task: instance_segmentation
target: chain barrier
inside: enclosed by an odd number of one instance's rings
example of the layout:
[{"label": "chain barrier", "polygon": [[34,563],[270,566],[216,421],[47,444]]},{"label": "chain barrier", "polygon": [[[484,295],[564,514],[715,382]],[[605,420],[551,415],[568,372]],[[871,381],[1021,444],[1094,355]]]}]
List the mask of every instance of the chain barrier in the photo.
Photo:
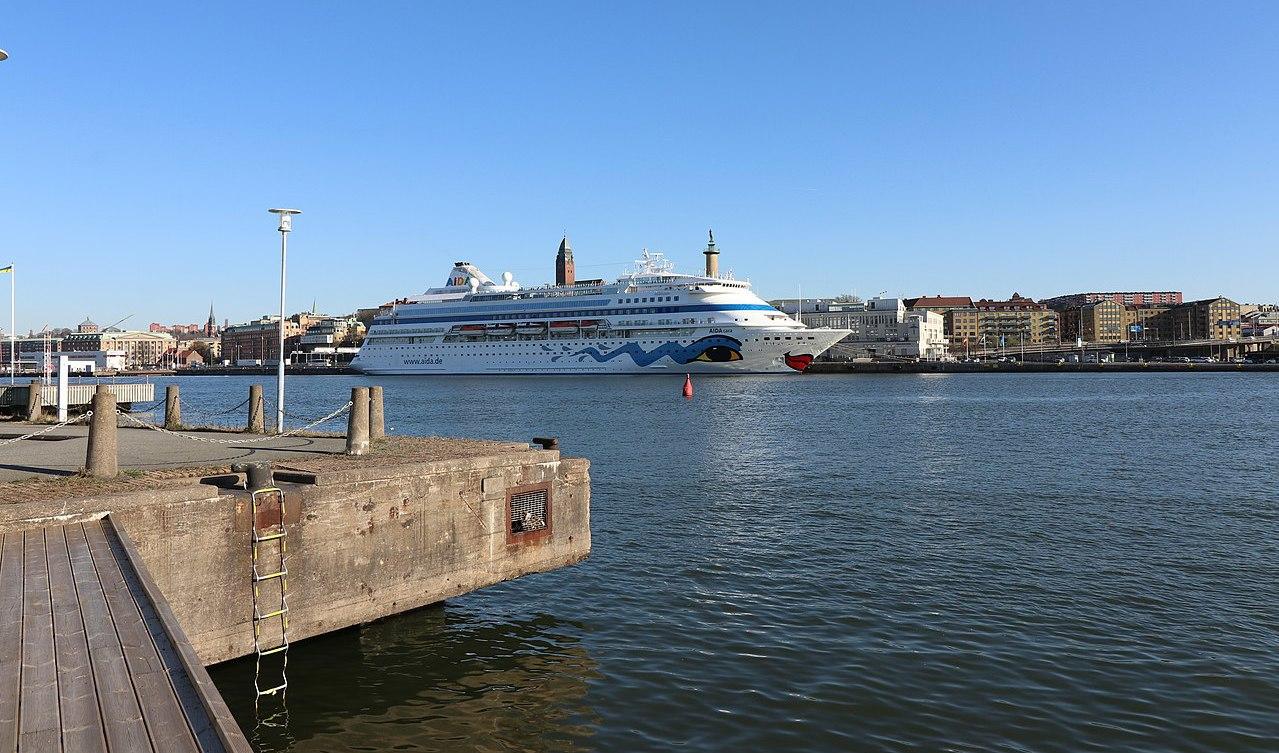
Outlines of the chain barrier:
[{"label": "chain barrier", "polygon": [[287,437],[305,431],[334,418],[351,408],[354,403],[349,402],[329,414],[305,426],[300,427],[275,435],[266,435],[250,439],[239,438],[231,439],[217,439],[190,435],[169,430],[159,426],[142,421],[122,411],[116,410],[120,415],[137,426],[184,439],[212,444],[241,444],[261,442]]},{"label": "chain barrier", "polygon": [[90,417],[93,415],[93,411],[87,411],[83,414],[75,417],[69,418],[65,421],[54,424],[38,431],[14,438],[8,439],[0,442],[0,447],[41,436],[59,428],[72,424]]}]

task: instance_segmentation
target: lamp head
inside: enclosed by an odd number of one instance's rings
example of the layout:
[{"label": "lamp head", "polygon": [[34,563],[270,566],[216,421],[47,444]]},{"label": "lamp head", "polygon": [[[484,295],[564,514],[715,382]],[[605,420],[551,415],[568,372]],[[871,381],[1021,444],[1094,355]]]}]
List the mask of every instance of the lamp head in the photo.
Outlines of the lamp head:
[{"label": "lamp head", "polygon": [[0,49],[0,61],[4,61],[5,60],[9,57],[7,52],[2,49]]},{"label": "lamp head", "polygon": [[292,215],[301,214],[301,210],[286,208],[272,208],[267,211],[279,215],[280,223],[278,230],[283,233],[291,232],[291,225]]}]

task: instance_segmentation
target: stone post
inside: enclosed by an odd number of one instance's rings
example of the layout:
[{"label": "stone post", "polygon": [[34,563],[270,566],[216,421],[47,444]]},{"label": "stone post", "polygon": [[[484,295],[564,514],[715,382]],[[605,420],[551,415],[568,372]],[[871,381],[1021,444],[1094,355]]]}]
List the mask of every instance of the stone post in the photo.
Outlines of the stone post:
[{"label": "stone post", "polygon": [[88,476],[98,478],[114,478],[118,473],[118,442],[117,431],[116,398],[107,385],[99,384],[92,399],[91,406],[92,414],[90,421],[85,470]]},{"label": "stone post", "polygon": [[38,380],[31,380],[29,388],[26,412],[26,420],[29,422],[35,422],[41,417],[42,411],[42,383]]},{"label": "stone post", "polygon": [[263,385],[251,385],[249,390],[248,419],[247,432],[257,434],[265,434]]},{"label": "stone post", "polygon": [[367,454],[369,450],[369,387],[353,387],[351,395],[352,405],[349,412],[346,454],[355,456]]},{"label": "stone post", "polygon": [[370,408],[369,429],[370,440],[385,438],[384,403],[384,391],[382,386],[370,386],[369,391]]},{"label": "stone post", "polygon": [[166,387],[164,428],[170,430],[178,430],[182,427],[179,386],[175,384],[171,384]]}]

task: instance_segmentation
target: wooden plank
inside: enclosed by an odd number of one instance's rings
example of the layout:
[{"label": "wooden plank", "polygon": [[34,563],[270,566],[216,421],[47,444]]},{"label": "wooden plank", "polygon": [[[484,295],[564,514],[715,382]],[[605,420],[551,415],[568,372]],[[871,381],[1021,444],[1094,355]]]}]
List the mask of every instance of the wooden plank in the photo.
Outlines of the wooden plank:
[{"label": "wooden plank", "polygon": [[104,591],[89,549],[84,527],[99,527],[97,521],[82,525],[68,527],[65,533],[90,653],[90,661],[103,719],[105,736],[110,750],[140,752],[153,750],[142,715],[137,695],[129,676],[121,645],[113,623]]},{"label": "wooden plank", "polygon": [[159,646],[161,632],[172,653],[162,652],[168,662],[170,656],[176,663],[170,665],[170,673],[202,750],[223,750],[233,753],[254,753],[250,745],[186,636],[167,601],[151,577],[126,531],[118,527],[108,518],[103,522],[113,546],[118,548],[121,556],[133,564],[133,577],[129,582],[139,603],[148,602],[153,609],[143,611],[149,613],[148,625],[154,617],[156,627],[153,631]]},{"label": "wooden plank", "polygon": [[22,612],[24,575],[23,558],[23,533],[4,533],[0,547],[0,750],[17,750],[18,708],[21,680]]},{"label": "wooden plank", "polygon": [[46,549],[51,590],[63,748],[67,751],[90,753],[106,753],[106,743],[89,654],[89,649],[67,545],[66,528],[60,526],[46,529]]},{"label": "wooden plank", "polygon": [[54,649],[53,623],[45,547],[45,533],[42,528],[24,532],[24,581],[21,697],[19,701],[19,750],[29,753],[57,752],[61,750],[57,671]]},{"label": "wooden plank", "polygon": [[136,691],[146,725],[156,750],[165,753],[198,753],[196,742],[140,611],[124,579],[121,568],[130,566],[128,562],[120,563],[109,546],[102,524],[99,520],[93,525],[84,525],[85,534],[123,651],[126,665]]}]

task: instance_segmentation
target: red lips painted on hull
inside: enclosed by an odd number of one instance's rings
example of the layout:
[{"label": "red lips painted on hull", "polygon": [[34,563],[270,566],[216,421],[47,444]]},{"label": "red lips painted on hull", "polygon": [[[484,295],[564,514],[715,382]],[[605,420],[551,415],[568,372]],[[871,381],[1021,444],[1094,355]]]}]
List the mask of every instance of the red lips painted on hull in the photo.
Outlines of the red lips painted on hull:
[{"label": "red lips painted on hull", "polygon": [[787,353],[784,356],[786,365],[795,370],[801,372],[805,371],[812,363],[814,356],[806,354],[794,355]]}]

